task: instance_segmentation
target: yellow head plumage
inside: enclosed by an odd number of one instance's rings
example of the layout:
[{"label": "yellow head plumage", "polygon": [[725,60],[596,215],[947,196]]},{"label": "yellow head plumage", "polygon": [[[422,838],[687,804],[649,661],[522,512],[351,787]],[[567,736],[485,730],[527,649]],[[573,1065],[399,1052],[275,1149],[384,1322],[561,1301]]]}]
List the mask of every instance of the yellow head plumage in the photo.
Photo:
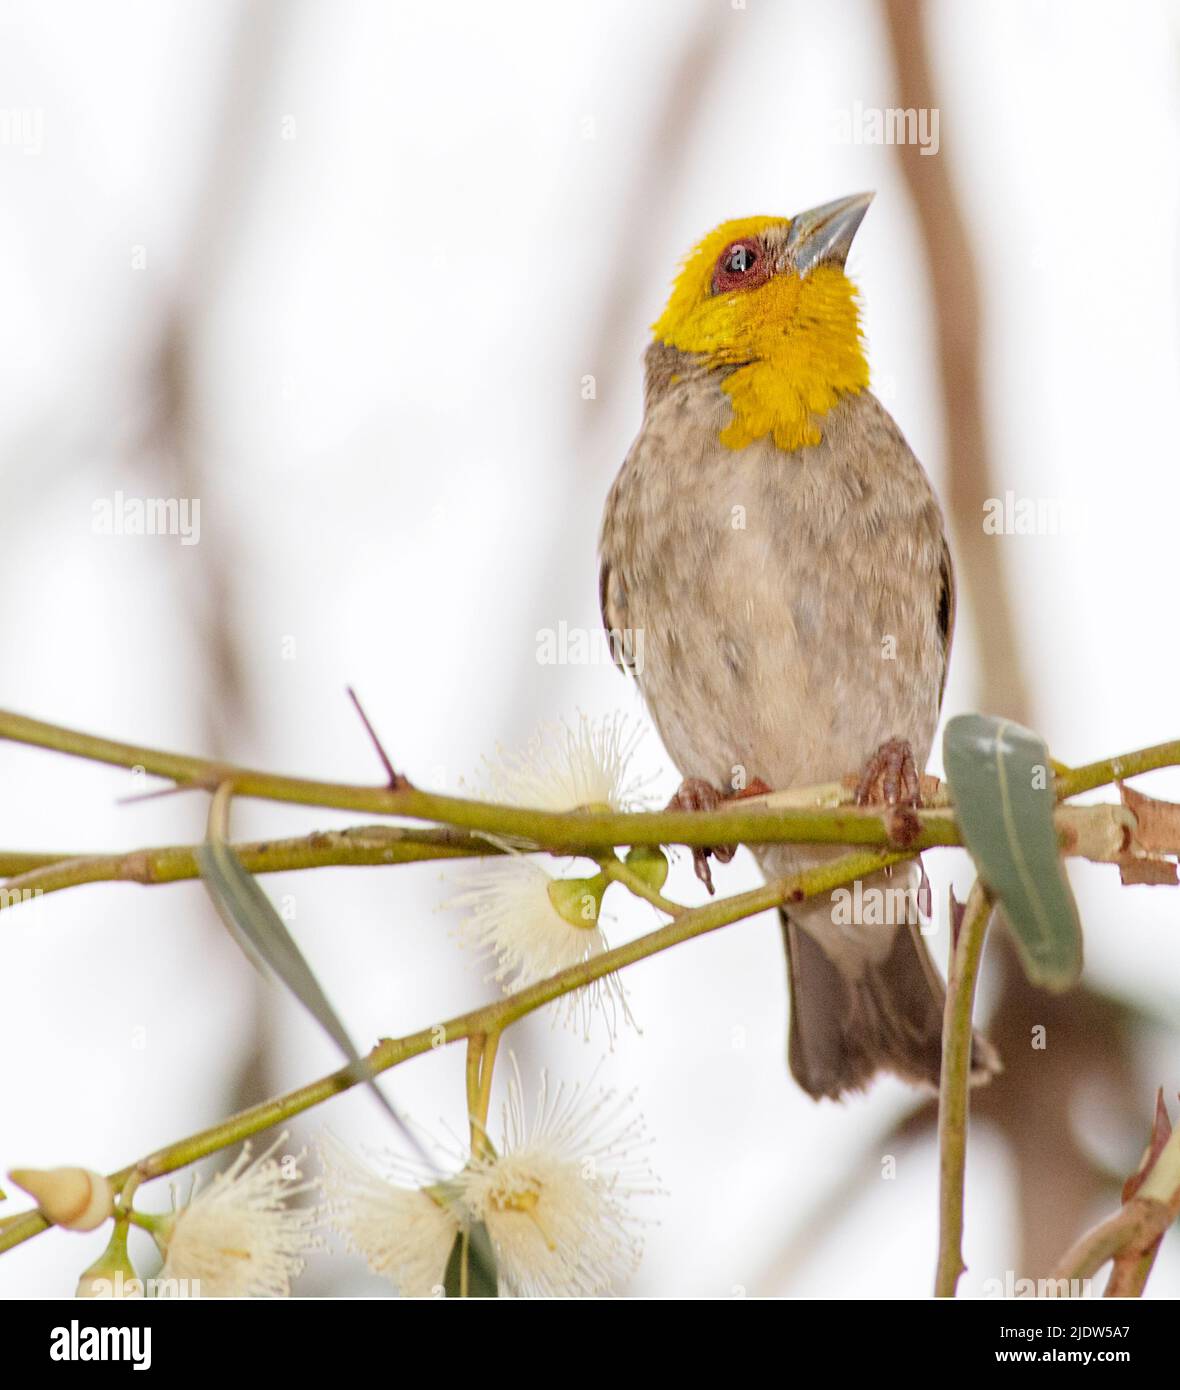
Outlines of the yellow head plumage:
[{"label": "yellow head plumage", "polygon": [[732,401],[733,417],[719,438],[735,450],[769,435],[780,449],[791,450],[821,442],[823,417],[843,395],[866,389],[870,378],[862,340],[856,289],[844,272],[844,256],[872,195],[857,195],[790,219],[755,217],[726,222],[702,240],[685,261],[663,313],[653,326],[654,338],[678,350],[705,358],[709,366],[725,372],[722,387]]}]

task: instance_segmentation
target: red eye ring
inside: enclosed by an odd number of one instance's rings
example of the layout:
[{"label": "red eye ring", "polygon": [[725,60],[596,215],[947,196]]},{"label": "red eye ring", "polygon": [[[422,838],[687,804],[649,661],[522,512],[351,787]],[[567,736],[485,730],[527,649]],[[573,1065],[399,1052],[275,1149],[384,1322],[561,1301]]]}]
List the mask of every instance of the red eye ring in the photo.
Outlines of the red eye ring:
[{"label": "red eye ring", "polygon": [[770,262],[760,242],[753,238],[741,238],[731,243],[723,250],[715,266],[712,283],[713,294],[721,294],[741,289],[749,289],[765,282],[770,273]]}]

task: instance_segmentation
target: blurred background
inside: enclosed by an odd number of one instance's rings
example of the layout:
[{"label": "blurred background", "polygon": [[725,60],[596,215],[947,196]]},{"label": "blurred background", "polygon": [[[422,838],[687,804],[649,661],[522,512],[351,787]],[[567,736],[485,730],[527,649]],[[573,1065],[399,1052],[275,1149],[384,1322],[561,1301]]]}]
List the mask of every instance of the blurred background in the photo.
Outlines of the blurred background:
[{"label": "blurred background", "polygon": [[[855,190],[878,190],[849,262],[862,290],[874,385],[930,472],[952,520],[961,610],[944,716],[978,708],[1031,722],[1066,763],[1180,736],[1172,560],[1180,491],[1176,436],[1180,6],[1174,0],[881,3],[876,0],[682,0],[330,5],[326,0],[0,4],[0,705],[96,733],[323,778],[377,782],[382,774],[343,688],[355,684],[397,765],[424,787],[457,791],[496,747],[518,748],[541,722],[623,710],[643,722],[638,695],[607,665],[539,665],[539,632],[598,628],[596,543],[602,500],[641,417],[640,355],[678,260],[716,222],[751,213],[789,214]],[[843,1105],[814,1105],[785,1070],[786,988],[777,921],[770,914],[691,943],[626,973],[635,1030],[583,1039],[538,1015],[510,1035],[523,1072],[637,1088],[667,1196],[657,1200],[635,1295],[924,1296],[933,1284],[936,1178],[929,1108],[892,1080]],[[59,892],[0,919],[0,1166],[78,1163],[107,1170],[338,1064],[315,1024],[253,974],[196,884],[149,888],[112,884]],[[1148,1138],[1155,1088],[1180,1092],[1180,892],[1120,885],[1113,868],[1071,866],[1087,933],[1084,988],[1058,1000],[1028,990],[993,949],[982,1002],[1008,1071],[976,1104],[969,1157],[964,1293],[979,1296],[990,1279],[1042,1274],[1082,1229],[1111,1211]],[[455,942],[455,872],[428,865],[269,877],[264,883],[360,1043],[416,1029],[491,998],[487,965]],[[200,839],[206,807],[197,795],[117,805],[144,785],[130,773],[0,744],[0,848],[93,851]],[[0,1258],[0,1295],[67,1294],[105,1239],[51,1232]],[[452,1047],[392,1073],[396,1104],[437,1133],[463,1125],[463,1054]],[[200,541],[96,532],[95,510],[120,496],[200,499]],[[372,1098],[358,1093],[304,1117],[287,1144],[297,1150],[326,1123],[341,1137],[379,1147],[391,1134]],[[242,802],[236,835],[292,834],[364,818]],[[985,535],[984,505],[1008,494],[1063,516],[1058,533]],[[311,1264],[300,1293],[388,1293],[356,1260],[334,1254]],[[916,143],[878,143],[873,112],[924,111]],[[1166,1240],[1148,1295],[1180,1295],[1180,1240]],[[926,855],[936,894],[971,881],[962,855]],[[651,731],[639,755],[665,796],[678,781]],[[745,852],[717,875],[723,893],[758,881]],[[645,907],[609,928],[615,944],[655,925]],[[696,902],[701,892],[683,855],[670,891]],[[1157,773],[1139,786],[1180,799],[1180,775]]]}]

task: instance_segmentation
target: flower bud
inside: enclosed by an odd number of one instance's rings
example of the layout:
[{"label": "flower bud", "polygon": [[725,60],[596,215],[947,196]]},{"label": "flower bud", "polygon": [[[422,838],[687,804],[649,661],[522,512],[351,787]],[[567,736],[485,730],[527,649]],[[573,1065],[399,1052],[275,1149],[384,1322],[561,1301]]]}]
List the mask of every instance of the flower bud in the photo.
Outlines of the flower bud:
[{"label": "flower bud", "polygon": [[560,917],[571,926],[582,928],[593,928],[597,922],[608,880],[601,873],[592,878],[554,879],[549,882],[547,891],[551,904]]},{"label": "flower bud", "polygon": [[126,1221],[117,1221],[110,1241],[102,1254],[79,1278],[75,1296],[79,1298],[137,1298],[145,1296],[144,1285],[137,1275],[128,1255]]},{"label": "flower bud", "polygon": [[635,846],[629,850],[625,856],[625,862],[644,882],[648,887],[658,892],[664,887],[668,874],[668,861],[662,848],[658,846]]},{"label": "flower bud", "polygon": [[92,1231],[114,1214],[114,1200],[110,1185],[105,1177],[89,1170],[73,1167],[64,1167],[52,1170],[16,1169],[9,1173],[11,1180],[34,1198],[45,1216],[56,1225],[75,1231]]}]

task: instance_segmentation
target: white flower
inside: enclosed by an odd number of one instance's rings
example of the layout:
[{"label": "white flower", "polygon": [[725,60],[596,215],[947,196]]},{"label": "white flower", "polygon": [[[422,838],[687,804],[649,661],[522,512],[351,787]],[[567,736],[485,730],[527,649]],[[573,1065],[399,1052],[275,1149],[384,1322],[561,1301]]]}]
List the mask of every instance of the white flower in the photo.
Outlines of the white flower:
[{"label": "white flower", "polygon": [[560,812],[591,806],[606,806],[619,813],[643,808],[642,791],[651,778],[634,773],[631,768],[635,750],[643,735],[642,726],[631,726],[626,716],[618,713],[597,722],[580,713],[576,728],[564,723],[543,725],[520,753],[511,754],[498,749],[496,760],[485,759],[486,795],[494,801],[532,809]]},{"label": "white flower", "polygon": [[[324,1172],[323,1187],[328,1200],[325,1213],[330,1224],[344,1237],[348,1248],[365,1259],[371,1270],[391,1280],[404,1297],[426,1297],[444,1281],[447,1262],[459,1228],[459,1219],[453,1208],[439,1203],[420,1185],[414,1184],[411,1170],[391,1159],[391,1178],[378,1176],[334,1136],[324,1135],[319,1146]],[[409,1177],[409,1182],[398,1183],[394,1176]]]},{"label": "white flower", "polygon": [[188,1201],[159,1222],[156,1238],[165,1258],[160,1278],[188,1280],[204,1297],[289,1296],[291,1280],[303,1270],[305,1254],[321,1246],[312,1232],[319,1219],[315,1209],[288,1206],[288,1200],[318,1186],[313,1182],[299,1182],[298,1160],[279,1162],[271,1156],[287,1136],[283,1134],[263,1153],[251,1161],[248,1142],[228,1170],[214,1177],[209,1186],[198,1193],[195,1181]]},{"label": "white flower", "polygon": [[472,1219],[485,1222],[494,1247],[502,1289],[520,1296],[569,1296],[607,1294],[634,1271],[641,1257],[644,1221],[630,1209],[634,1198],[661,1192],[643,1153],[649,1143],[639,1114],[626,1115],[634,1097],[604,1090],[592,1095],[580,1087],[551,1089],[544,1073],[532,1124],[527,1121],[515,1060],[504,1117],[504,1151],[496,1157],[476,1159],[457,1179]]},{"label": "white flower", "polygon": [[[464,942],[494,955],[497,965],[490,978],[510,992],[602,954],[609,948],[596,903],[587,902],[585,925],[574,925],[558,912],[550,895],[550,885],[568,880],[555,879],[530,857],[511,853],[484,861],[464,872],[465,889],[447,904],[466,913],[458,929]],[[619,1014],[633,1024],[620,978],[612,973],[562,997],[560,1016],[588,1035],[593,1014],[601,1008],[613,1039]]]},{"label": "white flower", "polygon": [[[506,852],[501,858],[486,860],[463,873],[463,890],[447,904],[465,913],[459,932],[464,941],[495,956],[496,967],[490,978],[509,993],[603,954],[609,948],[599,911],[606,884],[601,876],[581,881],[552,877],[536,860],[516,851],[512,842],[489,837]],[[558,812],[593,806],[628,812],[642,807],[641,791],[649,779],[633,774],[630,763],[643,731],[619,714],[595,721],[580,713],[576,727],[563,723],[543,726],[519,755],[499,751],[495,760],[485,760],[483,794],[493,801],[534,809]],[[558,1015],[588,1036],[593,1015],[601,1008],[613,1041],[620,1016],[633,1025],[621,980],[612,974],[563,997]]]}]

